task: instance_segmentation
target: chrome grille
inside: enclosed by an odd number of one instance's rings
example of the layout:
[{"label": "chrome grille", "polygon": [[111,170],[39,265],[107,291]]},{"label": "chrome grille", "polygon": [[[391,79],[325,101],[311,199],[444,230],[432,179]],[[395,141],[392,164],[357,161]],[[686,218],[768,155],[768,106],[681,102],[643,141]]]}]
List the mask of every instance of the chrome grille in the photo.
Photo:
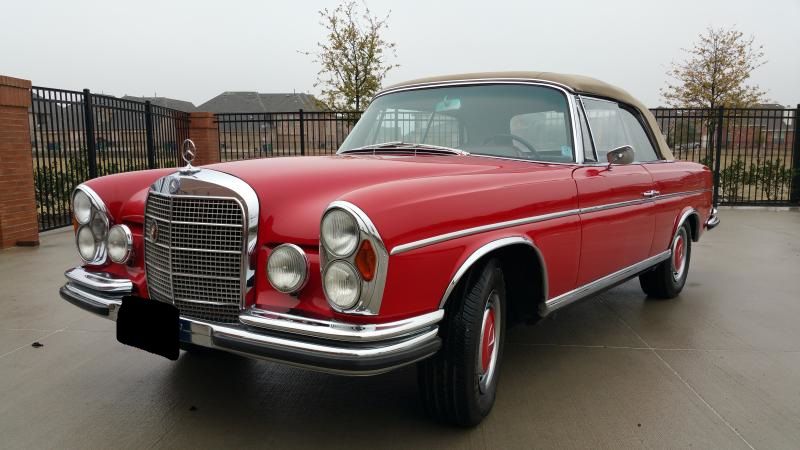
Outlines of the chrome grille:
[{"label": "chrome grille", "polygon": [[[238,201],[232,198],[172,196],[150,191],[145,210],[145,266],[148,285],[151,297],[157,300],[176,304],[182,315],[220,322],[237,322],[243,296],[242,283],[243,248],[246,235],[243,210]],[[148,232],[154,222],[158,229],[154,240]]]}]

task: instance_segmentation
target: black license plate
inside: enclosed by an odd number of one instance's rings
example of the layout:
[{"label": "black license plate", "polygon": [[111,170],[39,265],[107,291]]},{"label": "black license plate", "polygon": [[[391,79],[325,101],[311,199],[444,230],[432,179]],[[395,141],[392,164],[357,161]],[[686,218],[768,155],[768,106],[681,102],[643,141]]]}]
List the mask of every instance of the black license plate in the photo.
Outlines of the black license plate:
[{"label": "black license plate", "polygon": [[117,340],[122,343],[162,356],[171,360],[177,360],[179,355],[179,335],[180,329],[178,309],[173,305],[153,300],[149,300],[131,296],[127,296],[122,298],[122,304],[118,312],[117,321]]}]

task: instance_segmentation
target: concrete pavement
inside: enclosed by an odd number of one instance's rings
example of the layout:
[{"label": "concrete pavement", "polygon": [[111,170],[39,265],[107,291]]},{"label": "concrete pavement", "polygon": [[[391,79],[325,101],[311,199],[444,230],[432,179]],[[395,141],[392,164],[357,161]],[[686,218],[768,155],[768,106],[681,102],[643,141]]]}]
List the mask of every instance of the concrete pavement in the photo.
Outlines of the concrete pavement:
[{"label": "concrete pavement", "polygon": [[183,355],[176,363],[116,343],[113,324],[62,301],[56,292],[63,281],[62,271],[78,263],[70,231],[44,235],[39,249],[16,248],[0,252],[0,448],[278,447],[419,448],[797,448],[800,444],[800,211],[721,210],[722,224],[694,246],[688,285],[678,299],[667,301],[645,300],[636,280],[569,308],[534,326],[516,328],[509,333],[497,402],[491,415],[475,430],[452,429],[432,423],[422,414],[413,367],[371,378],[336,377],[228,355]]}]

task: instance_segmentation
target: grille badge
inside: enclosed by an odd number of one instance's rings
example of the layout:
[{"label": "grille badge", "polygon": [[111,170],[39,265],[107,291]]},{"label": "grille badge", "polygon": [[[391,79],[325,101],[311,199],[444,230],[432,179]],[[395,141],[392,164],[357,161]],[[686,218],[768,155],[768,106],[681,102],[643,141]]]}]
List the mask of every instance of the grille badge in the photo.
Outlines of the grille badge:
[{"label": "grille badge", "polygon": [[152,221],[147,231],[147,235],[151,242],[157,242],[158,236],[158,226],[156,221]]}]

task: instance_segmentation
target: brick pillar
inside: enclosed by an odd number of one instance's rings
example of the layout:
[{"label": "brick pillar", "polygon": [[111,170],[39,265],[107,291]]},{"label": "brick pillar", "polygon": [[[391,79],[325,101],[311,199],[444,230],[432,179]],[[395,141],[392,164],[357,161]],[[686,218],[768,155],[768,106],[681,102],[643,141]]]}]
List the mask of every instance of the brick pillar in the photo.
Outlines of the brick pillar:
[{"label": "brick pillar", "polygon": [[220,155],[218,126],[215,122],[215,114],[207,112],[190,112],[189,136],[193,141],[197,148],[196,160],[192,164],[196,166],[220,162]]},{"label": "brick pillar", "polygon": [[31,81],[4,76],[0,76],[0,249],[16,245],[27,246],[34,246],[39,244],[38,222],[34,186],[31,139],[28,111],[31,105]]}]

